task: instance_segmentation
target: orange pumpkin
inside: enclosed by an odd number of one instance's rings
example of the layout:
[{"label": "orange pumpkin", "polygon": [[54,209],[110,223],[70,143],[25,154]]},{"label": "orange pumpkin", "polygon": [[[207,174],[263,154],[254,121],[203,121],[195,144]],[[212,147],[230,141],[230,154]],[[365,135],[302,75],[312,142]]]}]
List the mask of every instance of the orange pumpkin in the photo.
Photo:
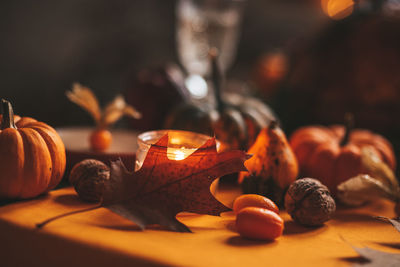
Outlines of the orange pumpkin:
[{"label": "orange pumpkin", "polygon": [[63,176],[66,162],[65,149],[63,142],[55,130],[46,123],[36,121],[34,118],[14,116],[11,104],[5,100],[1,100],[4,115],[0,116],[0,198],[29,198],[37,196],[54,188],[59,183]]},{"label": "orange pumpkin", "polygon": [[348,127],[337,125],[328,127],[320,126],[309,126],[300,128],[293,133],[290,139],[290,144],[297,158],[302,175],[319,179],[324,184],[328,187],[334,195],[337,190],[337,185],[346,180],[361,173],[368,173],[362,166],[361,157],[361,148],[365,146],[369,146],[381,160],[387,164],[391,169],[395,170],[396,161],[392,145],[383,137],[367,130],[359,129],[352,130]]}]

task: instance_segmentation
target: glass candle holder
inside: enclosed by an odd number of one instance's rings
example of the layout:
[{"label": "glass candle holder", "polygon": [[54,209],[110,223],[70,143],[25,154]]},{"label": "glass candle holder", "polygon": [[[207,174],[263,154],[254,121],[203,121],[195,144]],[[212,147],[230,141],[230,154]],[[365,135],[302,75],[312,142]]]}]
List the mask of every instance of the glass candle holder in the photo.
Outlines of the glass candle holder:
[{"label": "glass candle holder", "polygon": [[[144,160],[151,145],[155,143],[163,136],[168,133],[169,137],[169,141],[167,149],[167,157],[172,160],[182,160],[186,158],[190,155],[205,143],[205,142],[212,137],[205,135],[201,134],[187,131],[175,130],[156,130],[142,133],[137,137],[138,149],[136,153],[135,171],[141,168]],[[219,146],[217,141],[217,148]]]},{"label": "glass candle holder", "polygon": [[[197,133],[187,131],[175,130],[157,130],[155,131],[151,131],[145,132],[141,134],[137,137],[138,149],[136,153],[135,171],[139,170],[142,166],[147,154],[148,150],[150,149],[151,145],[156,143],[163,136],[168,133],[169,140],[167,150],[167,157],[171,160],[182,160],[188,157],[204,144],[208,140],[212,137],[205,135]],[[211,187],[210,191],[214,194],[216,190],[216,184],[218,183],[214,182]],[[220,145],[218,141],[216,142],[217,152]],[[202,155],[201,153],[198,155]]]}]

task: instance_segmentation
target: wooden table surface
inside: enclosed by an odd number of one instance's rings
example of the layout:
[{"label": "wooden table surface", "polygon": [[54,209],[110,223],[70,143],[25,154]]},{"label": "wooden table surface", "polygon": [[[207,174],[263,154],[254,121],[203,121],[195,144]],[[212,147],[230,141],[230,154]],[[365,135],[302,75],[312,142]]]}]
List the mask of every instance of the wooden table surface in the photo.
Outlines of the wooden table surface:
[{"label": "wooden table surface", "polygon": [[[53,222],[41,229],[36,229],[35,224],[55,215],[92,206],[80,201],[71,187],[53,191],[45,196],[0,207],[0,266],[86,266],[114,266],[282,266],[349,266],[360,260],[352,247],[369,247],[389,252],[400,252],[392,246],[400,245],[400,234],[389,224],[373,218],[374,215],[394,217],[393,204],[383,200],[377,201],[361,208],[353,209],[339,209],[332,220],[318,228],[307,228],[295,224],[285,212],[280,213],[285,222],[284,235],[272,242],[263,242],[250,240],[240,237],[234,230],[234,216],[232,212],[225,213],[219,217],[191,214],[180,214],[177,218],[190,227],[193,233],[178,233],[166,231],[156,226],[143,231],[129,221],[104,208],[70,216]],[[219,191],[218,197],[223,202],[229,205],[240,192],[236,189],[224,189]]]}]

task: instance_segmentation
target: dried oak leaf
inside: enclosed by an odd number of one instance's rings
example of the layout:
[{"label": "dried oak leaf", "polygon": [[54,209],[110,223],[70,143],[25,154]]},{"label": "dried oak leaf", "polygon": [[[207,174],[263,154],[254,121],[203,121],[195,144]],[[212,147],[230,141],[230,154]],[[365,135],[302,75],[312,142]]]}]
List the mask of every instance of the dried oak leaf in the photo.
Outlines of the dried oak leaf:
[{"label": "dried oak leaf", "polygon": [[366,247],[362,248],[353,247],[353,249],[362,257],[369,261],[368,262],[364,264],[357,264],[353,266],[375,267],[395,267],[400,266],[400,254],[390,253],[384,252]]},{"label": "dried oak leaf", "polygon": [[399,233],[400,231],[400,218],[395,219],[391,219],[383,216],[377,216],[376,218],[382,221],[388,222],[392,224]]},{"label": "dried oak leaf", "polygon": [[190,232],[189,228],[177,220],[176,215],[183,211],[201,214],[218,215],[222,212],[231,210],[214,198],[210,191],[210,185],[217,178],[227,174],[246,170],[243,162],[251,156],[241,151],[232,151],[217,153],[216,148],[215,138],[210,139],[192,154],[183,160],[170,160],[167,156],[168,135],[165,135],[156,143],[150,147],[143,164],[139,170],[133,173],[128,172],[120,160],[111,164],[110,178],[106,183],[103,197],[102,206],[134,222],[142,229],[149,225],[156,224],[164,226],[171,231],[184,232]]},{"label": "dried oak leaf", "polygon": [[[391,267],[400,266],[400,254],[394,253],[389,253],[373,249],[366,247],[362,248],[354,247],[353,248],[361,257],[365,258],[368,262],[363,264],[357,264],[353,266],[378,267],[384,266],[387,267]],[[391,219],[384,217],[378,216],[377,219],[391,223],[396,229],[396,230],[400,232],[400,221],[397,219]]]},{"label": "dried oak leaf", "polygon": [[391,224],[396,228],[396,230],[400,232],[400,223],[399,219],[388,219]]}]

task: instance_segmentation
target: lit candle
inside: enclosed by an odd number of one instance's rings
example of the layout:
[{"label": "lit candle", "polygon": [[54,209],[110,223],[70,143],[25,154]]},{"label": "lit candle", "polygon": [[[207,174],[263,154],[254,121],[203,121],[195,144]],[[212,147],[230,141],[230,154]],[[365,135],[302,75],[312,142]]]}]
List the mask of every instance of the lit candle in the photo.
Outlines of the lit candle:
[{"label": "lit candle", "polygon": [[187,153],[184,153],[187,151],[183,148],[179,148],[181,149],[174,149],[174,151],[172,153],[172,157],[169,159],[178,160],[176,161],[181,160],[182,160],[187,157]]},{"label": "lit candle", "polygon": [[[212,137],[205,135],[187,131],[173,130],[159,130],[157,131],[151,131],[140,134],[137,139],[138,145],[138,149],[136,154],[135,171],[141,168],[144,160],[151,145],[155,143],[163,136],[168,133],[169,139],[167,150],[167,157],[171,160],[182,160],[186,158],[194,152],[206,142],[206,141]],[[219,145],[217,141],[217,147]]]},{"label": "lit candle", "polygon": [[[167,156],[170,160],[174,160],[178,161],[186,158],[196,151],[199,148],[208,140],[212,137],[205,135],[197,133],[187,131],[173,130],[158,130],[154,131],[145,132],[139,135],[137,139],[138,145],[138,149],[136,153],[135,171],[139,170],[142,166],[147,154],[148,150],[150,149],[151,145],[156,143],[163,136],[168,133],[169,140],[168,145],[166,150]],[[210,189],[211,193],[215,195],[218,185],[218,180],[216,180],[211,184]],[[221,148],[222,150],[222,146],[220,142],[216,141],[217,152]]]}]

